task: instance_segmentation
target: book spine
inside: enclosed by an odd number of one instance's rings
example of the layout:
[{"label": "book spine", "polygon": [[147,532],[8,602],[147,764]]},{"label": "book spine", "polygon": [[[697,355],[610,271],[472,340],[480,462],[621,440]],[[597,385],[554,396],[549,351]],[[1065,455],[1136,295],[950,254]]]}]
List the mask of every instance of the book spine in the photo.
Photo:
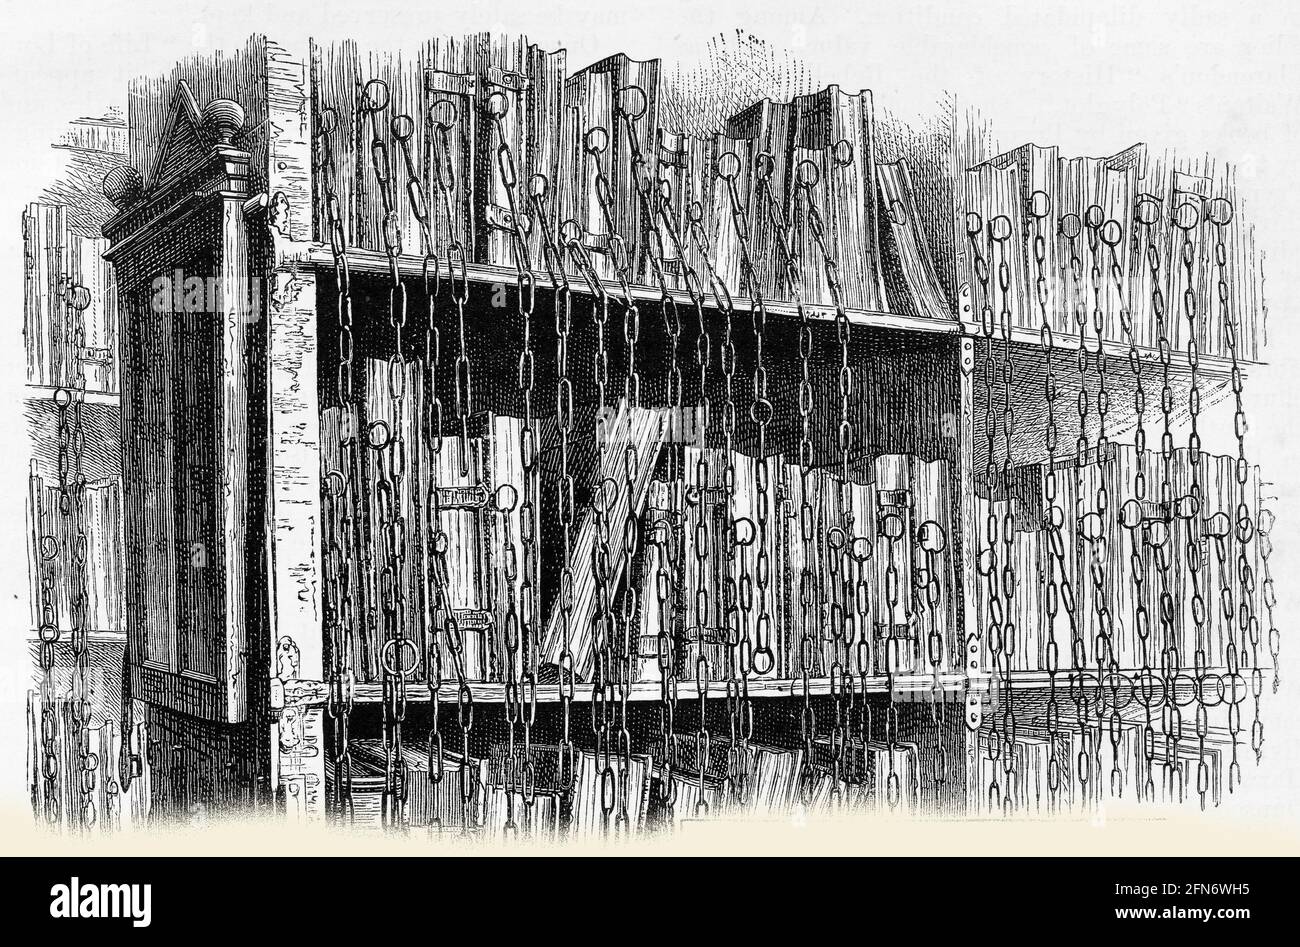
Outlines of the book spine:
[{"label": "book spine", "polygon": [[[856,308],[879,311],[887,308],[878,237],[877,190],[873,101],[869,90],[853,95],[843,93],[836,85],[819,92],[794,98],[795,122],[788,193],[800,186],[799,166],[808,161],[819,180],[812,190],[825,226],[829,253],[839,266],[843,304]],[[809,243],[806,226],[799,229],[804,286],[816,293],[805,297],[829,302],[831,296],[819,250]]]}]

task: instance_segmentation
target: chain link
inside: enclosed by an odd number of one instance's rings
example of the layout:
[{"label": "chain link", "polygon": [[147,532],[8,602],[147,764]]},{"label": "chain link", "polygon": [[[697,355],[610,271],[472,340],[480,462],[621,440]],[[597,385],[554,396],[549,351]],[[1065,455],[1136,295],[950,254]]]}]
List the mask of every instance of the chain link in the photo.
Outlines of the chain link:
[{"label": "chain link", "polygon": [[325,514],[333,529],[326,543],[327,602],[333,615],[331,626],[328,713],[333,724],[333,758],[336,776],[336,814],[350,823],[354,816],[349,722],[352,708],[352,656],[350,632],[359,619],[352,591],[358,576],[356,542],[359,466],[356,422],[358,409],[353,388],[355,343],[353,333],[351,282],[341,207],[334,183],[336,172],[330,138],[338,126],[337,111],[327,107],[320,112],[316,138],[327,226],[335,276],[338,355],[335,391],[340,413],[343,471],[326,471]]},{"label": "chain link", "polygon": [[[379,602],[384,630],[380,659],[383,682],[383,740],[385,752],[385,788],[383,816],[388,827],[402,826],[408,776],[401,733],[406,714],[407,655],[416,648],[406,634],[407,612],[407,526],[402,500],[407,463],[405,410],[407,375],[402,336],[407,316],[407,291],[400,274],[401,236],[393,193],[391,161],[380,114],[389,107],[389,89],[382,80],[372,80],[363,88],[361,110],[369,116],[371,164],[376,178],[384,216],[382,229],[391,280],[388,309],[394,344],[386,366],[387,395],[391,403],[391,424],[378,419],[370,422],[367,442],[375,455],[376,475],[374,495],[382,535],[381,550],[386,560],[379,572]],[[394,131],[405,131],[398,116],[393,122]]]},{"label": "chain link", "polygon": [[559,478],[556,497],[562,553],[559,584],[555,606],[560,615],[562,645],[558,660],[561,715],[561,735],[557,763],[557,782],[563,795],[571,794],[576,772],[576,752],[571,730],[574,693],[574,657],[571,649],[574,581],[572,554],[575,517],[575,484],[569,466],[574,410],[573,387],[569,374],[569,342],[572,326],[572,293],[564,262],[567,246],[563,249],[557,244],[548,207],[549,183],[545,175],[537,173],[530,180],[530,202],[534,210],[534,221],[542,235],[543,262],[552,288],[556,341],[556,414],[559,439]]},{"label": "chain link", "polygon": [[[996,676],[1010,675],[1004,668],[1004,614],[1000,592],[998,561],[999,536],[995,502],[997,480],[996,457],[997,426],[995,411],[994,381],[996,372],[995,324],[989,267],[994,243],[994,228],[1009,237],[1010,225],[1006,217],[998,217],[986,224],[980,213],[968,212],[965,223],[976,277],[980,287],[980,329],[984,342],[983,380],[984,384],[986,457],[984,482],[989,504],[983,531],[984,544],[979,554],[977,570],[984,577],[986,589],[986,639]],[[991,776],[987,794],[987,803],[990,810],[1004,807],[1004,800],[998,774],[1003,749],[1001,729],[996,715],[992,715],[987,747]]]},{"label": "chain link", "polygon": [[1238,685],[1242,669],[1231,666],[1240,662],[1241,653],[1249,649],[1254,715],[1251,731],[1251,745],[1258,759],[1262,753],[1263,727],[1260,716],[1263,674],[1259,664],[1259,618],[1255,611],[1256,577],[1250,562],[1250,542],[1264,539],[1252,514],[1247,490],[1250,482],[1250,469],[1246,454],[1245,437],[1248,425],[1244,408],[1242,376],[1239,360],[1239,323],[1234,321],[1231,309],[1225,231],[1235,213],[1232,203],[1227,198],[1216,198],[1208,203],[1206,217],[1215,229],[1214,259],[1217,272],[1216,289],[1231,365],[1230,383],[1233,395],[1234,433],[1237,444],[1237,459],[1233,470],[1238,500],[1231,525],[1218,541],[1222,563],[1228,537],[1236,541],[1236,574],[1241,593],[1236,615],[1242,637],[1240,653],[1233,638],[1233,604],[1231,600],[1231,572],[1225,565],[1221,587],[1221,603],[1227,629],[1228,672],[1225,693],[1228,697],[1229,728],[1232,742],[1232,759],[1229,770],[1229,791],[1240,779],[1237,744],[1241,728],[1240,705],[1244,697],[1243,688]]},{"label": "chain link", "polygon": [[[1186,345],[1190,384],[1188,396],[1189,429],[1188,442],[1189,491],[1182,499],[1182,516],[1188,520],[1186,562],[1190,584],[1190,602],[1195,638],[1193,665],[1194,677],[1195,729],[1198,750],[1197,787],[1202,809],[1205,809],[1209,788],[1209,766],[1206,753],[1207,711],[1204,691],[1208,672],[1206,650],[1208,616],[1202,586],[1202,550],[1198,535],[1201,531],[1204,501],[1201,479],[1202,450],[1198,425],[1200,409],[1198,323],[1201,318],[1196,283],[1196,254],[1192,233],[1200,228],[1201,220],[1200,207],[1190,202],[1185,202],[1174,209],[1174,224],[1182,232],[1181,255],[1185,283],[1182,306],[1188,335]],[[1229,660],[1235,664],[1236,653],[1230,653]]]},{"label": "chain link", "polygon": [[[1045,364],[1044,393],[1046,416],[1045,448],[1047,457],[1043,485],[1046,506],[1045,519],[1050,555],[1045,584],[1045,610],[1050,631],[1045,646],[1045,660],[1048,682],[1046,720],[1049,748],[1047,779],[1050,805],[1054,810],[1059,807],[1062,794],[1062,763],[1059,750],[1060,720],[1057,677],[1060,671],[1059,646],[1056,639],[1059,613],[1063,604],[1071,641],[1075,638],[1075,602],[1072,582],[1067,570],[1063,537],[1064,511],[1059,504],[1056,462],[1059,435],[1055,410],[1058,393],[1054,363],[1055,343],[1049,300],[1047,277],[1045,224],[1053,210],[1050,197],[1045,191],[1037,190],[1031,194],[1028,210],[1033,220],[1033,255],[1035,266],[1035,296],[1041,315],[1040,342]],[[1070,789],[1069,761],[1065,761],[1065,790]]]}]

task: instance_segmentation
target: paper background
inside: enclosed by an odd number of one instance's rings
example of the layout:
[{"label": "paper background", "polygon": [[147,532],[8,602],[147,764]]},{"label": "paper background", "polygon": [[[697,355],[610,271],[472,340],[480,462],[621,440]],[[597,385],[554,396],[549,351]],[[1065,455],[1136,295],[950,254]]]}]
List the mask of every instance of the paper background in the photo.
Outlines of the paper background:
[{"label": "paper background", "polygon": [[[1240,187],[1265,258],[1269,366],[1252,372],[1246,383],[1249,456],[1276,485],[1278,521],[1274,534],[1283,689],[1264,703],[1264,765],[1244,753],[1245,785],[1216,812],[1201,815],[1188,805],[1171,820],[1147,808],[1131,822],[1112,805],[1101,823],[956,823],[775,826],[760,832],[706,826],[650,844],[654,852],[709,850],[986,854],[1037,851],[1056,853],[1300,852],[1300,676],[1300,640],[1290,637],[1287,618],[1295,613],[1300,537],[1296,383],[1300,342],[1300,185],[1294,180],[1300,148],[1300,5],[1289,2],[995,2],[991,3],[735,2],[576,3],[534,2],[203,3],[190,0],[121,4],[4,1],[0,62],[0,125],[6,138],[0,188],[0,292],[0,659],[0,849],[51,852],[87,845],[101,853],[161,849],[178,852],[327,852],[352,847],[333,835],[274,827],[215,829],[142,839],[52,840],[33,831],[23,774],[28,594],[24,516],[27,440],[19,414],[23,380],[21,207],[57,172],[58,156],[48,145],[69,119],[125,104],[127,81],[136,74],[159,74],[190,53],[240,45],[249,33],[262,32],[293,48],[304,48],[307,35],[396,48],[435,34],[481,29],[524,33],[547,48],[566,47],[573,70],[620,49],[635,58],[697,59],[710,36],[740,28],[804,57],[821,80],[874,91],[876,102],[903,116],[928,109],[946,90],[982,110],[1002,146],[1057,143],[1065,154],[1109,155],[1137,141],[1238,163]],[[1232,451],[1230,403],[1219,403],[1202,417],[1207,450]],[[405,843],[399,850],[426,854],[427,847]]]}]

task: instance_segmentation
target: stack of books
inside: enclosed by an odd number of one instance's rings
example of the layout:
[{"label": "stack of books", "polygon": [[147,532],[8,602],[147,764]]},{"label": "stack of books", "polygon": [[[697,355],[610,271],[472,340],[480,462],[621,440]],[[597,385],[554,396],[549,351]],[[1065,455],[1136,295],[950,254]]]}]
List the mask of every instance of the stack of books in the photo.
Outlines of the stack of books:
[{"label": "stack of books", "polygon": [[[25,266],[24,305],[24,334],[27,356],[27,383],[42,386],[84,387],[87,391],[116,393],[119,389],[117,292],[113,268],[100,257],[109,243],[97,233],[85,233],[74,226],[67,208],[60,204],[32,203],[25,209],[22,219]],[[68,305],[68,289],[75,284],[89,290],[89,307],[79,311]],[[78,336],[83,340],[79,349],[74,343]],[[172,300],[169,292],[163,302],[169,305]]]},{"label": "stack of books", "polygon": [[[958,196],[963,212],[980,215],[979,250],[993,274],[1005,263],[1010,290],[1006,305],[1014,326],[1036,332],[1042,324],[1044,308],[1055,333],[1078,336],[1081,318],[1087,337],[1096,337],[1095,312],[1100,311],[1102,337],[1124,345],[1131,340],[1119,314],[1130,311],[1132,342],[1155,350],[1163,334],[1173,351],[1183,351],[1194,338],[1201,354],[1229,356],[1225,317],[1238,327],[1238,356],[1256,359],[1262,339],[1262,313],[1257,295],[1259,268],[1250,231],[1237,213],[1221,232],[1212,221],[1215,199],[1236,199],[1231,176],[1207,177],[1189,162],[1149,153],[1139,144],[1106,158],[1062,157],[1058,148],[1026,144],[968,168]],[[995,280],[990,280],[989,293],[998,297],[986,300],[973,253],[959,254],[966,268],[963,278],[974,292],[973,318],[988,304],[998,314],[1005,307]],[[1217,245],[1222,236],[1227,280],[1227,298],[1219,298]],[[1181,301],[1189,290],[1198,302],[1191,326]],[[990,240],[992,222],[1006,218],[1005,241]],[[1154,284],[1149,255],[1154,250],[1159,263]],[[1154,301],[1158,295],[1164,301],[1163,326]],[[1040,237],[1043,260],[1040,274],[1035,247]],[[1095,287],[1090,275],[1095,265],[1102,276]],[[1183,261],[1186,251],[1193,262],[1190,277]],[[1041,302],[1037,288],[1040,275],[1044,279]],[[1118,268],[1118,288],[1110,273]]]},{"label": "stack of books", "polygon": [[[1174,501],[1190,492],[1193,477],[1187,448],[1177,448],[1167,456],[1148,450],[1143,458],[1147,497],[1138,505],[1144,521],[1135,533],[1121,523],[1122,510],[1132,498],[1139,456],[1130,444],[1114,444],[1099,461],[1094,449],[1081,467],[1071,458],[1056,461],[1057,507],[1062,512],[1061,547],[1065,574],[1073,588],[1076,605],[1075,619],[1088,667],[1109,662],[1110,655],[1098,653],[1099,605],[1109,610],[1112,654],[1123,670],[1143,667],[1143,648],[1137,627],[1138,598],[1146,609],[1150,635],[1147,654],[1150,666],[1159,668],[1161,652],[1168,646],[1178,647],[1184,670],[1191,667],[1197,646],[1189,555],[1200,558],[1200,591],[1205,601],[1205,628],[1201,643],[1209,667],[1225,667],[1229,642],[1235,640],[1240,651],[1244,637],[1237,606],[1248,596],[1238,566],[1239,545],[1235,537],[1238,504],[1244,503],[1253,521],[1260,510],[1258,470],[1250,467],[1244,489],[1236,482],[1236,457],[1201,453],[1196,475],[1204,502],[1194,518],[1171,514],[1158,499],[1167,464]],[[1016,630],[1010,652],[1001,655],[1013,671],[1044,671],[1048,641],[1056,640],[1061,669],[1069,670],[1072,651],[1069,617],[1063,602],[1054,623],[1047,614],[1047,580],[1054,574],[1059,588],[1062,574],[1052,555],[1042,465],[1017,468],[1013,495],[1018,508],[1010,544],[1017,581],[1011,603],[1002,602]],[[991,509],[998,518],[999,530],[996,559],[1000,579],[1007,552],[1001,533],[1005,503],[1000,493],[992,499],[976,496],[976,521],[980,530],[979,550],[987,546],[982,530]],[[1174,603],[1173,641],[1165,643],[1160,620],[1160,601],[1165,580]],[[1108,509],[1100,520],[1105,543],[1090,541],[1081,530],[1097,525],[1097,495],[1102,486],[1109,493]],[[991,603],[987,583],[983,576],[975,591],[981,620],[986,623]],[[1167,581],[1151,538],[1165,532],[1169,536]],[[1256,542],[1245,547],[1249,567],[1258,575],[1261,567]],[[1210,531],[1231,529],[1223,545],[1226,561]],[[1136,551],[1143,565],[1141,583],[1136,582],[1131,560]],[[1229,617],[1222,608],[1225,585],[1234,607]],[[1255,614],[1263,613],[1258,585],[1251,606]],[[987,667],[996,664],[985,639]],[[1099,571],[1091,565],[1104,552]]]}]

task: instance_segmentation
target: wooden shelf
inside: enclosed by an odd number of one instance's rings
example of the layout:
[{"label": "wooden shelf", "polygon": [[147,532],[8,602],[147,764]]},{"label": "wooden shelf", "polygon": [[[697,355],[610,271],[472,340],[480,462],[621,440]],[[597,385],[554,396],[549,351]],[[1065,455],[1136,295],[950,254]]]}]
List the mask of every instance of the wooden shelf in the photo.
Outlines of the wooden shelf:
[{"label": "wooden shelf", "polygon": [[[1049,674],[1045,671],[1014,671],[1012,675],[1012,689],[1023,690],[1045,689],[1049,687]],[[1063,668],[1056,674],[1058,690],[1069,690],[1072,675],[1081,673],[1089,676],[1087,687],[1096,688],[1094,681],[1098,672],[1094,667],[1081,672]],[[1140,668],[1121,668],[1118,673],[1132,682],[1143,672]],[[988,681],[989,687],[995,690],[1003,686],[1003,680],[998,675],[989,675],[981,679]],[[1186,668],[1179,672],[1179,680],[1194,681],[1194,674],[1190,669]],[[1223,667],[1213,667],[1206,670],[1206,674],[1223,676],[1227,674],[1227,669]],[[1249,670],[1242,672],[1242,677],[1248,682]],[[1152,672],[1161,679],[1160,670],[1153,668]],[[1104,672],[1103,681],[1109,677],[1110,672]],[[1103,689],[1109,690],[1109,684],[1103,683]],[[1271,668],[1261,668],[1265,671],[1271,671]]]},{"label": "wooden shelf", "polygon": [[[283,685],[285,705],[312,706],[323,705],[328,695],[327,686],[320,681],[290,681]],[[803,682],[798,679],[750,679],[749,695],[754,698],[801,696]],[[921,695],[930,692],[934,683],[933,674],[894,676],[894,692]],[[475,682],[468,685],[475,703],[505,703],[505,684]],[[632,685],[627,699],[639,702],[661,700],[660,682],[639,682]],[[376,703],[382,700],[382,684],[355,684],[352,697],[356,703]],[[945,674],[939,678],[944,692],[961,693],[967,688],[965,675]],[[413,703],[429,703],[429,689],[422,683],[409,683],[406,687],[406,699]],[[551,684],[537,686],[538,702],[555,703],[560,701],[559,685]],[[694,680],[679,681],[678,702],[699,698],[699,692]],[[809,691],[814,697],[832,694],[830,678],[810,679]],[[453,682],[443,684],[438,693],[439,703],[455,703],[458,698],[458,685]],[[882,694],[889,692],[885,676],[875,676],[867,680],[867,693]],[[727,681],[714,681],[707,685],[708,698],[724,698],[727,694]],[[592,684],[580,683],[574,686],[574,701],[591,702]],[[854,679],[854,693],[861,694],[861,681]]]},{"label": "wooden shelf", "polygon": [[[851,325],[911,332],[950,335],[962,335],[963,327],[957,320],[942,320],[877,311],[849,309],[848,315]],[[387,275],[390,271],[388,257],[382,252],[349,248],[347,258],[350,273]],[[483,264],[467,264],[466,269],[467,280],[474,285],[514,285],[516,278],[514,268]],[[333,269],[333,253],[327,243],[311,243],[297,255],[297,261],[324,270]],[[405,277],[420,278],[424,271],[424,257],[404,255],[398,258],[399,272]],[[798,314],[795,305],[789,301],[764,300],[767,314],[780,317],[793,317]],[[663,294],[657,287],[638,285],[630,287],[631,296],[639,302],[658,302]],[[833,322],[836,313],[833,306],[809,303],[805,308],[811,319]],[[572,291],[578,295],[590,295],[590,289],[581,277],[569,275]],[[735,312],[748,314],[751,309],[750,299],[740,295],[732,295]],[[550,290],[550,276],[534,271],[536,287],[544,293]],[[684,290],[672,290],[670,294],[679,306],[690,305],[690,295]],[[611,297],[621,297],[621,287],[615,281],[603,281],[604,288]],[[716,309],[716,304],[711,294],[705,293],[705,308]]]},{"label": "wooden shelf", "polygon": [[[1047,364],[1036,331],[1016,329],[1012,339],[1014,431],[1013,453],[1021,463],[1037,463],[1046,460],[1047,408],[1044,395]],[[1094,357],[1090,357],[1086,372],[1081,378],[1077,364],[1078,336],[1054,336],[1053,374],[1057,393],[1055,416],[1058,432],[1057,461],[1071,459],[1078,434],[1077,398],[1085,391],[1089,402],[1089,437],[1095,438],[1098,419],[1096,404],[1100,384]],[[1137,380],[1130,365],[1127,344],[1105,343],[1107,358],[1106,382],[1108,395],[1107,435],[1114,441],[1130,440],[1137,421],[1135,399]],[[1157,351],[1141,347],[1139,351],[1145,400],[1144,422],[1150,446],[1158,448],[1162,418],[1159,398],[1164,376]],[[1203,355],[1198,361],[1197,382],[1202,412],[1231,395],[1231,360]],[[966,325],[966,333],[977,332],[972,433],[975,470],[983,469],[987,447],[985,426],[984,343],[976,327]],[[1192,377],[1185,350],[1171,352],[1169,381],[1172,398],[1171,422],[1176,427],[1186,422]],[[1001,363],[1004,357],[1004,344],[999,337],[992,345],[996,362],[994,402],[1000,426],[1002,405]],[[1263,363],[1238,363],[1242,375]],[[1090,356],[1096,352],[1096,339],[1085,340]],[[998,450],[1002,449],[999,433]]]},{"label": "wooden shelf", "polygon": [[[57,392],[61,390],[58,386],[50,386],[28,384],[24,385],[24,399],[28,404],[37,405],[47,405],[51,411],[55,410],[54,400]],[[111,407],[120,407],[120,394],[113,392],[92,391],[88,390],[84,393],[84,405]]]},{"label": "wooden shelf", "polygon": [[[123,630],[91,630],[87,632],[87,640],[94,643],[125,643],[127,633]],[[61,648],[70,645],[72,632],[68,629],[63,629],[56,646]],[[32,644],[39,644],[39,636],[37,631],[33,629],[28,631],[28,641]]]},{"label": "wooden shelf", "polygon": [[[1103,339],[1103,348],[1109,362],[1113,361],[1119,363],[1110,373],[1129,373],[1129,346],[1126,340]],[[1199,354],[1197,367],[1198,375],[1230,377],[1232,362],[1230,358],[1216,355]],[[1059,358],[1069,358],[1071,364],[1080,345],[1080,335],[1066,333],[1053,332],[1053,347]],[[1012,333],[1012,345],[1020,349],[1031,348],[1037,353],[1042,347],[1039,329],[1013,328]],[[1160,351],[1152,346],[1138,345],[1137,352],[1147,375],[1158,374],[1160,367]],[[1190,367],[1186,348],[1174,347],[1170,349],[1171,371],[1181,374],[1190,373]],[[1267,363],[1238,359],[1238,366],[1243,374]],[[965,334],[984,339],[979,326],[975,323],[963,323]],[[1097,342],[1093,335],[1083,338],[1083,344],[1090,355],[1095,355]],[[994,342],[1000,347],[1003,343],[1000,330],[996,330]]]}]

